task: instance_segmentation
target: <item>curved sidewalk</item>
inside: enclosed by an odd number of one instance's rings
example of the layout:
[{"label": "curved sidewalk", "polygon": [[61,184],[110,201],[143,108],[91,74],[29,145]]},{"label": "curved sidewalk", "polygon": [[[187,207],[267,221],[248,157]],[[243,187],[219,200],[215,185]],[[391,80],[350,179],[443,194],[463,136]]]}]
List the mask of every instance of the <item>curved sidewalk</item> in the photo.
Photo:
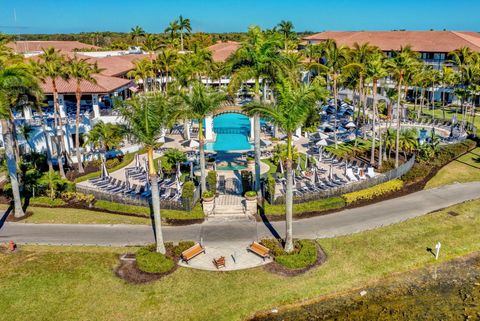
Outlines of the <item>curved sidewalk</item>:
[{"label": "curved sidewalk", "polygon": [[[294,221],[294,237],[299,238],[323,238],[354,233],[396,223],[469,200],[480,198],[480,182],[448,185],[440,188],[421,191],[401,197],[362,207],[346,210],[332,214]],[[153,235],[152,228],[148,226],[128,225],[41,224],[7,223],[0,231],[0,242],[14,241],[21,244],[83,245],[120,246],[139,245],[153,242]],[[175,227],[167,226],[163,228],[165,241],[193,240],[206,242],[210,244],[230,242],[250,242],[254,239],[260,239],[264,237],[272,237],[272,233],[284,234],[284,222],[275,222],[271,224],[260,222],[229,221],[221,222],[213,220],[201,224]]]}]

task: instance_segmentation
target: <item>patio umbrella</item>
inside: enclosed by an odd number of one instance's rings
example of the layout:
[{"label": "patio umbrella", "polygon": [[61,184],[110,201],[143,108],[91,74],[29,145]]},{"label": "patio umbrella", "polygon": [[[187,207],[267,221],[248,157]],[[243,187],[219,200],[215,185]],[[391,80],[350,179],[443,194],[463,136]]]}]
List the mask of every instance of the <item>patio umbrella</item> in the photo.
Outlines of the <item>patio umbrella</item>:
[{"label": "patio umbrella", "polygon": [[300,161],[298,161],[297,164],[296,170],[299,171],[301,171]]},{"label": "patio umbrella", "polygon": [[347,173],[348,163],[349,162],[345,161],[345,174],[344,172],[345,176]]},{"label": "patio umbrella", "polygon": [[283,163],[281,160],[279,162],[280,171],[283,175],[284,174]]},{"label": "patio umbrella", "polygon": [[348,129],[356,128],[356,125],[352,122],[348,122],[344,127]]},{"label": "patio umbrella", "polygon": [[189,139],[181,143],[182,146],[188,148],[192,149],[196,148],[200,146],[198,141],[193,139]]},{"label": "patio umbrella", "polygon": [[333,166],[331,163],[329,173],[330,180],[334,179],[333,178]]},{"label": "patio umbrella", "polygon": [[177,162],[176,167],[176,174],[177,180],[181,175],[180,162]]},{"label": "patio umbrella", "polygon": [[296,135],[292,135],[292,141],[297,141],[301,138],[300,137]]},{"label": "patio umbrella", "polygon": [[176,182],[176,188],[179,193],[181,192],[181,186],[180,181],[178,176],[177,175]]},{"label": "patio umbrella", "polygon": [[313,175],[312,180],[313,178],[313,183],[316,184],[317,182],[317,168],[315,165],[313,168]]},{"label": "patio umbrella", "polygon": [[138,168],[140,167],[140,163],[139,154],[137,154],[139,153],[135,154],[135,167]]},{"label": "patio umbrella", "polygon": [[164,176],[163,171],[161,160],[159,157],[157,160],[158,175],[161,180]]},{"label": "patio umbrella", "polygon": [[317,132],[311,136],[315,136],[313,137],[320,139],[327,139],[329,136],[321,132]]},{"label": "patio umbrella", "polygon": [[193,161],[191,161],[189,162],[190,166],[190,178],[193,179],[194,177]]},{"label": "patio umbrella", "polygon": [[126,189],[129,190],[130,190],[129,174],[129,173],[126,169],[125,171],[125,175]]},{"label": "patio umbrella", "polygon": [[318,141],[314,144],[317,146],[323,146],[321,147],[325,146],[328,146],[328,142],[324,139],[322,139]]},{"label": "patio umbrella", "polygon": [[107,169],[105,160],[103,158],[102,162],[102,166],[101,177],[104,178],[109,177],[109,174]]}]

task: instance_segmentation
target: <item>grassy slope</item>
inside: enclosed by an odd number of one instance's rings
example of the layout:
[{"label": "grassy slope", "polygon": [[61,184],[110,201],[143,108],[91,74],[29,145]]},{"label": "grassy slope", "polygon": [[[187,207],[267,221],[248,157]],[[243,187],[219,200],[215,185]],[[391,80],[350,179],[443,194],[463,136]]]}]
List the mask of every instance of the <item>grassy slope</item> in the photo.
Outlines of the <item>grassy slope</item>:
[{"label": "grassy slope", "polygon": [[[126,249],[104,249],[44,247],[24,247],[20,253],[12,255],[0,255],[0,312],[0,320],[48,320],[53,315],[59,320],[212,320],[241,320],[260,309],[264,309],[362,285],[393,272],[399,272],[434,263],[433,256],[425,251],[426,247],[432,247],[438,241],[442,241],[442,251],[439,261],[445,261],[480,249],[480,239],[477,232],[480,221],[480,215],[477,210],[480,205],[480,199],[392,226],[344,237],[319,240],[329,258],[325,265],[304,275],[293,278],[286,278],[267,273],[260,268],[226,273],[209,272],[180,268],[173,274],[157,282],[146,285],[129,285],[113,276],[112,269],[117,263],[117,255]],[[459,212],[458,216],[447,215],[448,210]]]},{"label": "grassy slope", "polygon": [[439,171],[427,184],[425,188],[432,188],[450,184],[457,182],[464,183],[462,182],[480,181],[480,148],[476,148],[469,153],[457,159],[448,164]]}]

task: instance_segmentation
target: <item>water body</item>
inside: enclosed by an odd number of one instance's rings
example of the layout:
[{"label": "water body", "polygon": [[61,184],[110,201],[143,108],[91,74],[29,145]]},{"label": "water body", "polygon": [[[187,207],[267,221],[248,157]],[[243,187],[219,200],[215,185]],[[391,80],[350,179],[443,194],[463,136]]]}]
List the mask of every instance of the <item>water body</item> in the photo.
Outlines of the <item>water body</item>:
[{"label": "water body", "polygon": [[361,288],[347,294],[307,304],[273,313],[258,315],[250,320],[303,321],[332,320],[390,320],[399,321],[422,320],[480,320],[480,253],[478,252],[472,255],[447,262],[437,266],[433,266],[393,276],[382,281],[378,285],[363,289],[367,292],[364,296],[360,295]]},{"label": "water body", "polygon": [[216,138],[215,142],[206,144],[206,150],[221,152],[247,150],[252,150],[252,144],[249,143],[250,123],[249,118],[241,114],[233,113],[219,115],[213,119],[213,129],[216,134]]}]

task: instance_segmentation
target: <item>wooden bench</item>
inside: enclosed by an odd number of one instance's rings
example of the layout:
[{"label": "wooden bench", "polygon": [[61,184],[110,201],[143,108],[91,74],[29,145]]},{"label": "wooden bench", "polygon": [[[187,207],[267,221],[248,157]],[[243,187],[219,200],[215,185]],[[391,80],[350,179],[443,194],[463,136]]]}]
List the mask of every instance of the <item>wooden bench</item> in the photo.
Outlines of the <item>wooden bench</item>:
[{"label": "wooden bench", "polygon": [[270,257],[270,250],[266,247],[254,241],[253,243],[246,249],[256,254],[261,257],[264,261],[266,257],[267,258]]},{"label": "wooden bench", "polygon": [[200,254],[203,253],[205,253],[205,248],[203,247],[198,243],[195,244],[195,245],[190,248],[186,250],[181,253],[181,258],[184,262],[188,264],[188,261]]},{"label": "wooden bench", "polygon": [[226,267],[225,261],[225,257],[221,256],[223,257],[221,257],[217,259],[213,259],[213,263],[217,269],[221,268],[222,267]]}]

